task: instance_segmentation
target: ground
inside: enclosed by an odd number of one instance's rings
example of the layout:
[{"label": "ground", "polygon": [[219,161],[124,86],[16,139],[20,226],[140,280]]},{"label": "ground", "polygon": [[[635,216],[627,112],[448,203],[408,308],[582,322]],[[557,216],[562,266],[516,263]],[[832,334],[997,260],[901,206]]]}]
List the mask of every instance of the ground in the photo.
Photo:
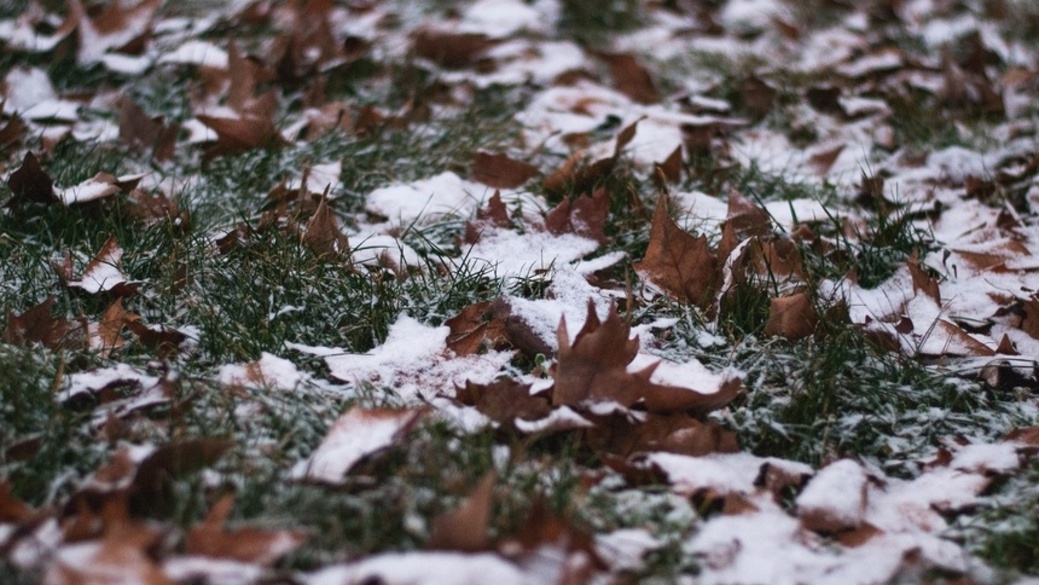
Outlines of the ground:
[{"label": "ground", "polygon": [[1036,357],[1039,353],[1039,178],[1039,8],[1024,0],[749,0],[664,2],[541,0],[335,2],[331,0],[34,2],[0,4],[0,332],[0,581],[16,583],[372,583],[752,583],[1021,582],[1039,576],[1039,488]]}]

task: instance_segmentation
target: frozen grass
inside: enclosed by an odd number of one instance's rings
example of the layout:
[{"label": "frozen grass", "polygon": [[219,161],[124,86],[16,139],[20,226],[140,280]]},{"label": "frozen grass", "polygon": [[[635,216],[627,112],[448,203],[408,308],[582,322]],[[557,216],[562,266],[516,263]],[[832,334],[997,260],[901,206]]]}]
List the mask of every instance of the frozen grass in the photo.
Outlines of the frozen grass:
[{"label": "frozen grass", "polygon": [[[478,268],[399,279],[389,271],[355,272],[342,263],[315,257],[294,235],[256,229],[250,242],[225,254],[215,254],[209,235],[240,223],[257,228],[268,190],[308,162],[343,160],[343,173],[332,208],[344,219],[360,210],[366,193],[386,183],[427,177],[446,170],[465,172],[476,149],[507,150],[519,130],[512,117],[524,104],[525,90],[494,87],[477,92],[473,107],[404,131],[388,130],[367,138],[318,140],[303,147],[253,151],[199,167],[197,156],[181,154],[165,175],[188,178],[179,196],[192,221],[186,230],[166,221],[146,228],[122,216],[119,208],[14,207],[0,222],[0,311],[20,313],[54,293],[56,315],[98,317],[107,302],[60,287],[50,261],[69,251],[82,264],[111,235],[125,248],[124,270],[146,284],[126,306],[149,323],[198,328],[197,349],[158,365],[150,351],[131,344],[118,361],[177,372],[174,407],[151,413],[139,439],[161,439],[173,428],[182,437],[231,437],[239,447],[217,467],[222,479],[239,494],[234,518],[308,530],[310,543],[281,564],[281,569],[310,569],[377,551],[422,549],[433,517],[456,504],[488,469],[499,473],[493,531],[507,535],[540,497],[556,512],[596,531],[645,527],[664,543],[633,578],[665,582],[697,569],[681,543],[695,531],[701,509],[657,486],[627,487],[616,477],[586,488],[581,479],[596,463],[593,451],[576,439],[502,436],[490,430],[464,435],[442,423],[430,422],[361,473],[369,481],[342,491],[285,482],[286,470],[313,450],[337,415],[357,402],[371,406],[394,403],[387,389],[302,388],[295,392],[229,391],[213,381],[218,366],[255,360],[264,352],[283,353],[286,341],[365,352],[384,340],[389,326],[403,310],[426,323],[439,324],[469,304],[499,296],[504,283]],[[915,361],[873,348],[853,327],[834,320],[817,339],[794,343],[761,337],[771,295],[767,281],[730,296],[711,334],[698,312],[673,302],[636,303],[624,309],[636,324],[677,316],[674,334],[660,353],[744,370],[748,392],[720,421],[738,432],[744,447],[753,453],[817,463],[850,453],[902,477],[917,473],[911,462],[933,453],[937,438],[953,435],[994,438],[1029,421],[1016,413],[1009,399],[978,381],[947,377]],[[10,481],[15,495],[38,507],[61,502],[84,476],[112,457],[117,444],[97,441],[89,425],[90,404],[76,409],[55,404],[54,394],[66,375],[110,363],[91,352],[0,346],[0,475]],[[934,242],[920,218],[854,207],[828,187],[815,188],[752,168],[733,167],[706,174],[712,160],[692,160],[682,189],[704,189],[730,183],[758,202],[814,198],[832,207],[832,221],[816,227],[838,239],[838,252],[799,251],[815,281],[842,278],[855,266],[864,286],[881,282],[914,252],[926,252]],[[1036,471],[999,486],[998,503],[955,526],[969,547],[1000,568],[1039,574]],[[603,185],[611,196],[610,247],[637,260],[648,246],[649,222],[628,204],[634,198],[652,206],[653,185],[625,161]],[[357,100],[399,105],[434,80],[410,64],[368,63],[338,90]],[[65,141],[53,153],[48,170],[58,184],[73,184],[102,171],[116,173],[148,166],[129,150]],[[563,2],[565,33],[591,44],[629,27],[638,16],[635,2]],[[894,128],[907,143],[934,148],[961,141],[951,121],[972,119],[972,112],[932,114],[936,109],[911,99],[896,105]],[[148,73],[130,87],[133,99],[176,121],[187,116],[186,77],[173,68]],[[0,71],[18,63],[46,65],[62,90],[93,90],[106,80],[100,69],[11,55],[0,57]],[[206,491],[198,475],[177,479],[171,520],[186,528],[206,510]],[[411,229],[402,236],[417,249],[448,248],[460,218],[448,218],[444,224]],[[861,241],[840,240],[842,212],[853,210],[869,217]],[[716,68],[724,95],[732,97],[747,68],[726,63]],[[616,285],[639,284],[629,265],[605,273]],[[0,582],[32,582],[36,576],[21,574],[0,562]],[[320,360],[301,358],[296,362],[319,379],[326,374]],[[9,3],[0,9],[0,18],[22,11]],[[390,67],[392,82],[369,82]],[[527,294],[539,296],[544,283],[531,282]],[[12,195],[3,184],[0,201]]]}]

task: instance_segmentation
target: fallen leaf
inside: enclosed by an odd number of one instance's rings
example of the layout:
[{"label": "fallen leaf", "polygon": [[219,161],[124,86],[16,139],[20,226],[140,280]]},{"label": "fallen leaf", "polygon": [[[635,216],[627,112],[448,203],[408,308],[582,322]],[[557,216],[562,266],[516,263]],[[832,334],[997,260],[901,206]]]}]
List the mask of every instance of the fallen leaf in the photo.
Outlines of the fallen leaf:
[{"label": "fallen leaf", "polygon": [[0,481],[0,524],[9,523],[22,523],[27,521],[32,517],[33,513],[32,509],[22,501],[16,498],[11,492],[11,487],[9,483],[5,481]]},{"label": "fallen leaf", "polygon": [[121,268],[121,260],[124,252],[113,235],[111,236],[88,264],[78,280],[69,282],[68,286],[80,289],[90,294],[97,294],[103,292],[110,292],[118,296],[128,296],[135,293],[138,285],[128,281]]},{"label": "fallen leaf", "polygon": [[444,322],[450,329],[447,339],[447,347],[460,356],[474,355],[491,350],[503,349],[509,345],[509,341],[505,319],[508,315],[508,306],[500,301],[484,301],[467,306],[457,315]]},{"label": "fallen leaf", "polygon": [[552,407],[548,399],[530,394],[530,385],[521,383],[511,378],[504,378],[489,384],[476,384],[468,380],[463,388],[456,388],[456,398],[463,404],[474,407],[488,417],[512,428],[516,419],[521,419],[531,421],[543,419],[551,413]]},{"label": "fallen leaf", "polygon": [[601,188],[596,190],[590,195],[581,195],[573,199],[566,198],[546,214],[545,221],[546,230],[553,235],[560,235],[566,233],[572,233],[605,244],[608,240],[604,230],[610,209],[610,200],[608,192]]},{"label": "fallen leaf", "polygon": [[682,161],[682,146],[677,146],[673,152],[662,162],[654,163],[654,170],[653,177],[658,187],[662,189],[669,183],[676,183],[681,179]]},{"label": "fallen leaf", "polygon": [[643,420],[634,421],[625,416],[611,416],[596,420],[596,426],[586,431],[590,444],[594,449],[624,457],[641,452],[662,451],[692,456],[702,456],[714,453],[733,453],[741,451],[736,434],[714,422],[703,422],[684,413],[662,415],[649,413]]},{"label": "fallen leaf", "polygon": [[488,533],[491,517],[493,490],[497,475],[492,471],[483,476],[471,494],[454,509],[440,514],[433,520],[430,538],[426,548],[445,550],[454,550],[466,552],[476,552],[485,550],[491,545]]},{"label": "fallen leaf", "polygon": [[513,159],[504,154],[495,154],[479,151],[474,156],[471,178],[475,181],[497,189],[509,189],[519,187],[538,174],[538,168],[526,162]]},{"label": "fallen leaf", "polygon": [[174,503],[171,491],[174,479],[200,470],[214,464],[229,450],[235,445],[233,441],[221,439],[199,438],[173,442],[157,449],[145,458],[138,466],[128,490],[130,508],[134,515],[157,516],[164,516],[171,512]]},{"label": "fallen leaf", "polygon": [[24,201],[45,204],[57,203],[59,201],[55,191],[53,181],[50,177],[42,168],[36,156],[31,151],[26,153],[22,163],[9,177],[7,183],[14,196],[8,204]]},{"label": "fallen leaf", "polygon": [[646,68],[642,66],[632,54],[619,54],[601,53],[602,57],[609,65],[614,87],[619,91],[637,103],[646,104],[657,103],[660,99],[660,94],[652,77]]},{"label": "fallen leaf", "polygon": [[337,257],[348,256],[350,249],[347,237],[339,228],[333,214],[327,204],[327,189],[326,195],[322,197],[316,211],[305,226],[302,238],[304,243],[319,257]]},{"label": "fallen leaf", "polygon": [[64,319],[55,319],[52,313],[55,300],[53,294],[41,303],[25,311],[20,315],[16,315],[13,311],[9,311],[2,339],[6,343],[14,345],[22,345],[34,343],[38,343],[50,349],[56,349],[80,346],[83,340],[80,324]]},{"label": "fallen leaf", "polygon": [[941,299],[938,281],[932,277],[920,266],[918,253],[914,252],[913,257],[907,262],[907,266],[911,275],[914,293],[918,293],[922,292],[933,300],[941,306]]},{"label": "fallen leaf", "polygon": [[245,527],[230,529],[225,527],[235,500],[234,494],[226,494],[214,504],[204,520],[190,529],[185,538],[185,552],[190,555],[222,559],[229,559],[237,562],[270,566],[282,557],[298,548],[306,539],[306,534],[300,531]]},{"label": "fallen leaf", "polygon": [[799,292],[790,295],[774,298],[770,301],[769,316],[762,333],[767,336],[780,336],[792,341],[802,339],[811,335],[815,330],[819,320],[818,313],[809,294],[804,292]]},{"label": "fallen leaf", "polygon": [[658,199],[654,213],[649,242],[644,258],[641,262],[635,263],[634,267],[641,275],[681,301],[704,307],[712,302],[717,281],[717,260],[708,245],[706,236],[694,237],[682,230],[668,215],[666,196],[661,195]]},{"label": "fallen leaf", "polygon": [[177,124],[165,125],[163,116],[152,117],[125,95],[120,101],[119,132],[119,139],[129,145],[149,150],[154,158],[160,162],[167,161],[173,158],[176,141],[180,128]]},{"label": "fallen leaf", "polygon": [[332,484],[340,484],[346,482],[346,475],[361,461],[391,446],[408,434],[426,412],[422,409],[366,409],[355,407],[339,417],[329,430],[325,438],[311,456],[293,469],[292,475],[296,478]]},{"label": "fallen leaf", "polygon": [[414,35],[412,49],[418,56],[428,59],[441,66],[450,69],[459,69],[469,67],[476,63],[495,42],[486,35],[479,33],[456,33],[437,31],[427,28],[420,31]]}]

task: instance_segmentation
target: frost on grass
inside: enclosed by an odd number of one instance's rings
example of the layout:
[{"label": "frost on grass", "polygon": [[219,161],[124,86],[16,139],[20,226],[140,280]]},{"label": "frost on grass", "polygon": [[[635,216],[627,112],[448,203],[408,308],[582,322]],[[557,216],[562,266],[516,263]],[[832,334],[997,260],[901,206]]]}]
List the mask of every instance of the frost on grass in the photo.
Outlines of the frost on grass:
[{"label": "frost on grass", "polygon": [[[701,7],[641,5],[619,24],[604,13],[573,21],[575,3],[485,0],[449,10],[438,4],[250,3],[208,8],[147,0],[100,7],[35,5],[0,22],[0,44],[11,62],[0,87],[0,202],[4,365],[12,374],[0,402],[0,550],[13,567],[50,582],[102,580],[264,582],[295,568],[300,581],[580,583],[660,577],[705,582],[883,582],[931,574],[983,581],[992,575],[975,556],[986,536],[954,541],[950,528],[1006,495],[1035,453],[1034,356],[1039,349],[1036,261],[1035,55],[1027,7],[915,2],[880,7],[833,3],[812,10],[772,0],[730,0]],[[595,489],[650,494],[649,483],[689,515],[665,521],[646,507],[611,516],[584,504]],[[475,518],[471,538],[444,538],[444,518]],[[467,494],[488,465],[479,498],[446,512],[431,505]],[[239,526],[230,492],[240,492],[242,515],[304,526]],[[364,514],[374,500],[387,511],[375,531]],[[23,374],[22,352],[33,352],[47,367]],[[112,457],[97,471],[77,462],[100,453]],[[465,541],[464,550],[408,551]],[[508,473],[536,468],[530,485]],[[789,460],[807,454],[827,465]]]}]

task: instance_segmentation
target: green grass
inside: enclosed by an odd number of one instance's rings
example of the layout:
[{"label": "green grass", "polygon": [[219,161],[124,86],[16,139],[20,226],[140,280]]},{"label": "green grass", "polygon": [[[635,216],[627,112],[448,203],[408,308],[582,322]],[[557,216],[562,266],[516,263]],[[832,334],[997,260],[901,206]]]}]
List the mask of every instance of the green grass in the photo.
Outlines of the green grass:
[{"label": "green grass", "polygon": [[[663,543],[631,580],[664,583],[698,573],[697,560],[684,548],[705,517],[694,503],[659,485],[629,486],[575,433],[530,438],[487,429],[468,435],[438,420],[425,421],[404,441],[360,467],[360,479],[341,489],[289,481],[288,470],[311,453],[340,414],[353,406],[401,406],[393,387],[330,382],[323,360],[287,351],[286,341],[365,353],[385,340],[389,326],[403,313],[437,326],[471,304],[509,294],[537,299],[547,297],[552,274],[507,281],[465,259],[455,240],[468,217],[446,217],[433,224],[403,226],[399,238],[419,253],[425,266],[406,275],[315,255],[291,228],[269,222],[267,195],[278,182],[297,176],[305,166],[340,160],[344,170],[328,204],[345,227],[354,228],[367,194],[377,187],[452,171],[466,177],[476,150],[509,152],[522,144],[515,114],[528,104],[532,87],[475,89],[471,104],[438,110],[438,116],[405,129],[383,128],[368,136],[332,135],[299,146],[251,151],[201,164],[201,150],[183,147],[167,165],[125,147],[65,140],[42,163],[57,185],[70,186],[99,173],[151,171],[156,179],[183,180],[173,194],[191,222],[138,222],[121,196],[80,207],[13,205],[0,218],[0,312],[20,314],[53,294],[57,318],[98,320],[112,298],[79,293],[62,284],[51,263],[68,253],[79,270],[111,235],[124,248],[123,270],[142,287],[123,303],[146,323],[190,330],[198,339],[193,349],[163,357],[136,341],[108,358],[81,349],[0,346],[0,477],[33,506],[60,506],[88,475],[113,457],[118,446],[91,426],[89,402],[76,408],[55,399],[69,375],[123,362],[154,374],[174,373],[173,404],[139,415],[123,440],[162,444],[172,437],[226,437],[236,445],[215,466],[217,484],[197,472],[173,479],[173,501],[163,519],[180,531],[196,523],[220,494],[233,489],[238,500],[231,520],[306,530],[308,544],[282,562],[280,570],[308,570],[382,551],[423,549],[434,517],[460,503],[487,470],[498,473],[490,532],[495,539],[512,536],[536,500],[580,528],[602,533],[624,528],[645,528]],[[698,358],[715,371],[730,366],[745,372],[746,394],[712,419],[737,432],[746,451],[818,464],[833,457],[855,456],[899,477],[911,477],[944,436],[994,439],[1035,419],[991,387],[876,348],[853,324],[826,319],[815,336],[795,342],[763,337],[770,302],[779,292],[774,276],[765,275],[727,294],[716,317],[669,299],[632,294],[619,304],[635,325],[669,317],[678,321],[651,351],[677,361]],[[785,175],[733,165],[710,149],[689,160],[676,190],[726,193],[730,187],[759,203],[814,198],[833,212],[829,219],[812,225],[816,238],[797,245],[808,276],[805,286],[823,314],[834,304],[818,290],[855,270],[863,287],[879,285],[912,255],[938,249],[925,218],[855,200],[855,193],[831,184],[810,185]],[[992,503],[955,521],[956,536],[997,568],[1037,575],[1037,470],[1033,468],[996,486]],[[659,189],[624,155],[613,172],[594,183],[610,194],[609,242],[598,253],[625,252],[627,260],[597,275],[600,286],[643,291],[632,266],[648,248],[650,211]],[[437,74],[411,62],[382,62],[370,55],[328,79],[328,95],[354,105],[373,104],[392,110],[436,96]],[[890,120],[899,141],[914,150],[983,142],[988,120],[974,121],[972,111],[945,111],[919,96],[902,96]],[[644,23],[643,7],[627,0],[587,2],[563,1],[560,36],[598,47]],[[694,54],[654,66],[663,92],[679,89],[686,75],[714,80],[711,96],[730,100],[742,116],[740,83],[763,63]],[[134,80],[127,93],[148,112],[179,123],[189,118],[196,73],[189,67],[159,67]],[[318,382],[289,391],[260,388],[227,389],[215,381],[218,367],[257,359],[264,351],[288,357]],[[16,65],[45,66],[61,92],[88,91],[128,81],[99,67],[82,67],[73,60],[11,53],[0,56],[0,72]],[[780,69],[768,78],[779,85],[775,108],[759,124],[805,142],[814,129],[799,126],[796,108],[806,87],[819,80]],[[234,29],[250,50],[260,51],[269,29],[245,25]],[[241,226],[246,242],[222,254],[214,244],[216,235]],[[512,370],[526,373],[552,364],[551,355],[514,359]],[[282,95],[279,117],[300,112],[302,87]],[[29,583],[38,578],[0,562],[0,582]],[[168,3],[162,10],[189,15],[213,3]],[[35,136],[3,163],[13,169],[27,150],[41,151]],[[582,194],[572,190],[550,194],[531,184],[551,205]],[[605,119],[596,137],[612,137],[620,120]],[[0,5],[0,19],[20,13],[25,2]],[[437,1],[427,12],[438,15],[464,4]],[[809,27],[830,26],[834,13],[816,14]],[[863,218],[859,234],[844,230],[846,217]],[[305,223],[308,211],[291,207],[288,219]],[[1018,22],[1024,40],[1035,22]],[[13,195],[0,184],[0,204]],[[445,256],[459,265],[444,271]]]}]

